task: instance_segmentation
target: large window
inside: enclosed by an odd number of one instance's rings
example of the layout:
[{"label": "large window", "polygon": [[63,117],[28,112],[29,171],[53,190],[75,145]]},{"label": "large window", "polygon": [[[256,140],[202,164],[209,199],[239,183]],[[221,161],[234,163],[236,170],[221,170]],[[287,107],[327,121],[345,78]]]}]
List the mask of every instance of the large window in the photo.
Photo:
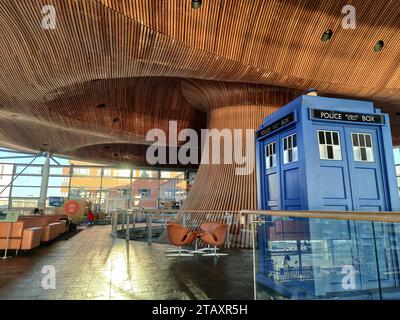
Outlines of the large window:
[{"label": "large window", "polygon": [[[164,207],[174,206],[177,202],[182,203],[194,179],[196,172],[190,170],[186,171],[137,168],[116,168],[56,157],[57,163],[51,160],[47,197],[55,196],[73,199],[84,199],[91,204],[94,210],[112,211],[117,208],[125,208],[136,206],[146,208],[158,208],[161,202]],[[0,149],[0,192],[4,190],[0,195],[0,211],[13,209],[20,210],[27,208],[32,209],[37,206],[40,195],[44,157],[39,157],[31,164],[27,166],[35,156],[24,155],[24,159],[18,158],[23,154],[8,150]]]},{"label": "large window", "polygon": [[293,134],[283,139],[283,164],[287,164],[298,161],[298,153],[297,142],[297,138],[296,134]]},{"label": "large window", "polygon": [[268,169],[270,169],[276,167],[276,143],[274,142],[271,143],[265,146],[266,167]]},{"label": "large window", "polygon": [[318,130],[319,148],[320,160],[342,160],[340,140],[339,132],[332,131]]},{"label": "large window", "polygon": [[354,161],[370,162],[374,162],[374,154],[371,134],[359,133],[352,133],[352,138]]}]

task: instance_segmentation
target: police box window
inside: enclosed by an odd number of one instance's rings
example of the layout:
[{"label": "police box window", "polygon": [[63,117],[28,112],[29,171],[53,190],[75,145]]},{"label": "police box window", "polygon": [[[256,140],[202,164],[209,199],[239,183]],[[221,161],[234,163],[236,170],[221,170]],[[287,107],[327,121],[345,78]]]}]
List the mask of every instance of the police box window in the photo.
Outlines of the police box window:
[{"label": "police box window", "polygon": [[298,153],[297,142],[297,138],[296,134],[293,134],[283,139],[283,163],[286,164],[298,161]]},{"label": "police box window", "polygon": [[340,140],[339,132],[333,131],[318,130],[319,148],[320,160],[342,160]]},{"label": "police box window", "polygon": [[374,162],[374,155],[372,142],[372,138],[371,134],[359,133],[352,133],[352,138],[354,161]]},{"label": "police box window", "polygon": [[274,142],[271,143],[265,146],[266,162],[266,168],[268,169],[276,167],[276,143]]}]

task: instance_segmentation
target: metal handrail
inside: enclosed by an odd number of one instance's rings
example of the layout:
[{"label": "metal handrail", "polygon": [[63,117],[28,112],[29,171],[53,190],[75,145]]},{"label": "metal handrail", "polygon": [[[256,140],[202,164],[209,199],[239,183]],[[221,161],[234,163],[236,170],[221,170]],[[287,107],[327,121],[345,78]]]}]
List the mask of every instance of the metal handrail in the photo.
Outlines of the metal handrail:
[{"label": "metal handrail", "polygon": [[400,222],[400,212],[371,212],[339,211],[278,211],[246,210],[242,210],[240,214],[246,215],[277,216],[288,217],[311,218],[343,220],[368,221],[385,222]]}]

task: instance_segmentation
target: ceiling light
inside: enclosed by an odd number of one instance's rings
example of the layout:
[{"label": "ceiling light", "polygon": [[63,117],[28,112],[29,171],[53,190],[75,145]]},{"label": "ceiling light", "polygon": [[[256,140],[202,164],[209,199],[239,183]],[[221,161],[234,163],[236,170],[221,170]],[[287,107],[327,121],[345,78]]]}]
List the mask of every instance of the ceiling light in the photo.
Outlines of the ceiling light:
[{"label": "ceiling light", "polygon": [[325,42],[329,41],[332,37],[333,35],[333,31],[331,30],[326,30],[323,34],[321,38],[322,41]]},{"label": "ceiling light", "polygon": [[384,46],[385,45],[383,40],[379,40],[375,45],[373,49],[375,51],[373,52],[378,52],[382,50]]},{"label": "ceiling light", "polygon": [[192,9],[198,9],[200,8],[202,4],[202,0],[192,0],[191,3]]}]

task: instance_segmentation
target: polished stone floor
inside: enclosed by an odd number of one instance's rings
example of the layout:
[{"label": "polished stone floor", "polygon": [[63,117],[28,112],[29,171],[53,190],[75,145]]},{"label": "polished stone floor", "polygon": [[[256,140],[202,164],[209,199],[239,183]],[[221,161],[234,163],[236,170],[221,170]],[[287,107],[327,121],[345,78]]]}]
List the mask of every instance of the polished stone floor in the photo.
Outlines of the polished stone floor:
[{"label": "polished stone floor", "polygon": [[[7,260],[0,260],[0,299],[100,299],[104,300],[117,299],[253,299],[252,255],[250,250],[225,250],[230,255],[219,258],[198,256],[177,258],[165,256],[164,251],[173,247],[154,243],[150,245],[144,242],[132,241],[127,242],[121,239],[115,239],[110,236],[110,225],[89,227],[67,240],[58,240]],[[53,266],[56,273],[56,289],[42,289],[42,281],[49,283],[42,272],[48,270],[45,266]]]}]

